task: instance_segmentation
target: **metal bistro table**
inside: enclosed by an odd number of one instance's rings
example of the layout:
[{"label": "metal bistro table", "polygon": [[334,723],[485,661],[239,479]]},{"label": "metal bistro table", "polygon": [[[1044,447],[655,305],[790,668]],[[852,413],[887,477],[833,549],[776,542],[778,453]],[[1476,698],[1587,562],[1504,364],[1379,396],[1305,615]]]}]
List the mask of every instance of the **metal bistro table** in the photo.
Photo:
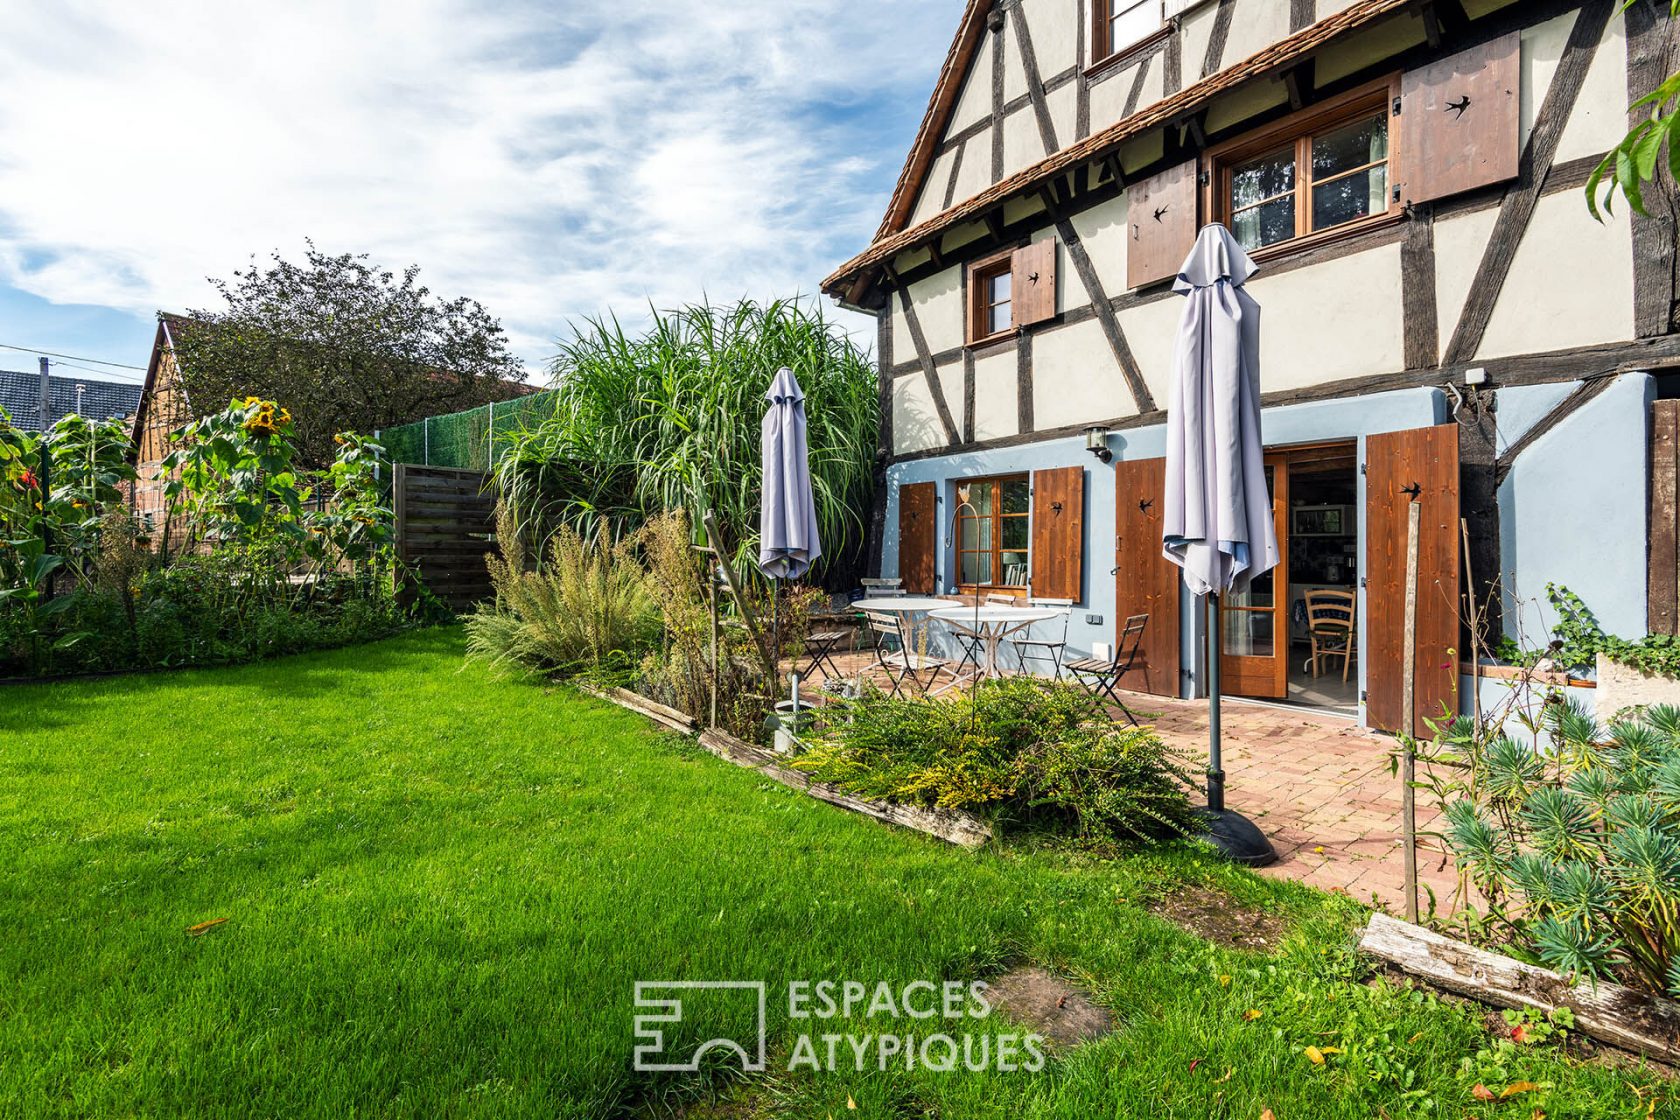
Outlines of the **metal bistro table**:
[{"label": "metal bistro table", "polygon": [[995,678],[1001,675],[997,666],[997,653],[1000,645],[1008,637],[1025,629],[1036,622],[1052,620],[1060,615],[1061,611],[1044,608],[1026,608],[986,605],[977,607],[957,605],[929,611],[929,617],[937,619],[978,638],[984,649],[981,675],[986,678]]}]

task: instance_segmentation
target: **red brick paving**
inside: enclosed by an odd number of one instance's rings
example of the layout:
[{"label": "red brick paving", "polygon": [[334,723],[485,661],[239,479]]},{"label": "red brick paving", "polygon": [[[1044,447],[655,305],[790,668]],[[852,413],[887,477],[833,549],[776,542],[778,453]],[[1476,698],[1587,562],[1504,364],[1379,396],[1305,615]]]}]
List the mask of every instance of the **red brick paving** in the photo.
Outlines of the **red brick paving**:
[{"label": "red brick paving", "polygon": [[[1388,768],[1393,739],[1362,729],[1347,719],[1303,709],[1227,700],[1222,707],[1222,735],[1228,807],[1250,817],[1270,839],[1281,860],[1258,873],[1348,894],[1361,902],[1404,914],[1404,883],[1400,780]],[[1127,704],[1199,769],[1206,760],[1208,711],[1206,701],[1182,701],[1127,693]],[[1419,849],[1419,882],[1433,890],[1443,913],[1450,911],[1457,878],[1450,866],[1443,867],[1438,845],[1425,839]],[[1420,794],[1418,832],[1430,831],[1437,815],[1426,794]],[[869,654],[851,653],[837,657],[844,673],[853,674],[870,664]],[[1427,914],[1430,896],[1420,889],[1420,906]]]}]

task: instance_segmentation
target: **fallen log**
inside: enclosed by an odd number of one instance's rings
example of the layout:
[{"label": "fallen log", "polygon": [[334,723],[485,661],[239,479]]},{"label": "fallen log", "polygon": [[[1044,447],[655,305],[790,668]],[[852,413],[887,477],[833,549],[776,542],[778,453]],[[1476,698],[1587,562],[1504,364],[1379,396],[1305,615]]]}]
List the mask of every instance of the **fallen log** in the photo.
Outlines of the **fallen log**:
[{"label": "fallen log", "polygon": [[1381,913],[1373,914],[1358,945],[1362,952],[1395,965],[1433,985],[1499,1007],[1550,1011],[1565,1005],[1574,1013],[1575,1029],[1598,1040],[1668,1062],[1680,1059],[1680,1003],[1608,982],[1572,982],[1564,975],[1475,947]]},{"label": "fallen log", "polygon": [[693,734],[697,725],[695,719],[678,710],[659,703],[624,688],[613,686],[602,687],[580,682],[579,688],[589,694],[645,716],[671,729],[687,734]]},{"label": "fallen log", "polygon": [[953,810],[932,809],[859,799],[827,783],[815,782],[801,772],[785,767],[774,753],[739,739],[717,728],[710,728],[701,733],[699,740],[702,747],[721,758],[753,769],[776,781],[826,802],[888,823],[913,829],[966,848],[978,848],[993,838],[990,826],[973,815]]}]

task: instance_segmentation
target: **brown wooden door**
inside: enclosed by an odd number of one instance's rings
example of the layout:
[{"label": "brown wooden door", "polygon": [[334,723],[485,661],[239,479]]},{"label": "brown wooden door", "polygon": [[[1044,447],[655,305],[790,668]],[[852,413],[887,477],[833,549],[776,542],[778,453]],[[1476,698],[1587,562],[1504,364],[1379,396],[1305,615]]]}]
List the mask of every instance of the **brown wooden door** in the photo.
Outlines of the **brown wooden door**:
[{"label": "brown wooden door", "polygon": [[1125,687],[1176,698],[1180,693],[1179,569],[1164,557],[1161,503],[1165,482],[1165,458],[1116,462],[1114,466],[1117,499],[1115,557],[1116,599],[1114,630],[1117,638],[1129,616],[1146,613],[1149,617],[1140,648],[1138,668],[1122,682]]},{"label": "brown wooden door", "polygon": [[899,488],[899,576],[908,594],[929,595],[936,593],[936,580],[937,519],[935,482],[905,484]]},{"label": "brown wooden door", "polygon": [[1402,695],[1408,508],[1413,501],[1421,505],[1416,620],[1415,734],[1428,734],[1424,720],[1455,709],[1460,631],[1460,542],[1458,429],[1456,423],[1367,437],[1366,447],[1366,592],[1367,636],[1365,646],[1368,724],[1380,730],[1396,731],[1403,726]]},{"label": "brown wooden door", "polygon": [[1221,694],[1271,699],[1287,699],[1288,690],[1289,625],[1288,542],[1289,465],[1285,455],[1267,455],[1264,462],[1279,550],[1278,566],[1251,581],[1247,588],[1220,597],[1221,659]]}]

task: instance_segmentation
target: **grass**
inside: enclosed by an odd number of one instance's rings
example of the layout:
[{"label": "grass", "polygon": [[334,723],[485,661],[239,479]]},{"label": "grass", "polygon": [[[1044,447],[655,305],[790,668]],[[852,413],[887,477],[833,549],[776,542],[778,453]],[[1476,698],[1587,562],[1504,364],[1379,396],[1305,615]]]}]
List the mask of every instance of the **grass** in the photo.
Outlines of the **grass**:
[{"label": "grass", "polygon": [[[1655,1078],[1574,1061],[1551,1047],[1495,1051],[1481,1014],[1369,978],[1348,945],[1361,914],[1351,903],[1173,851],[1109,862],[1049,851],[967,853],[843,813],[722,763],[620,710],[567,692],[462,668],[460,634],[447,630],[245,667],[0,690],[0,1116],[655,1116],[670,1108],[734,1117],[1236,1117],[1505,1116],[1643,1115]],[[1032,1073],[778,1072],[750,1077],[638,1074],[631,1067],[634,981],[720,978],[770,981],[771,1071],[785,1067],[795,1034],[777,987],[792,979],[969,980],[1029,960],[1079,980],[1113,1011],[1121,1029]],[[1295,933],[1271,957],[1216,947],[1149,913],[1149,902],[1191,881],[1288,920]],[[679,1029],[686,1044],[749,1023],[742,1009],[696,1002],[716,1020]],[[853,1019],[829,1031],[926,1033],[925,1024]],[[1540,1086],[1497,1104],[1475,1102],[1470,1087]],[[997,1016],[957,1029],[1012,1033]],[[1303,1056],[1307,1045],[1336,1049],[1321,1067]],[[187,927],[227,918],[196,937]]]}]

